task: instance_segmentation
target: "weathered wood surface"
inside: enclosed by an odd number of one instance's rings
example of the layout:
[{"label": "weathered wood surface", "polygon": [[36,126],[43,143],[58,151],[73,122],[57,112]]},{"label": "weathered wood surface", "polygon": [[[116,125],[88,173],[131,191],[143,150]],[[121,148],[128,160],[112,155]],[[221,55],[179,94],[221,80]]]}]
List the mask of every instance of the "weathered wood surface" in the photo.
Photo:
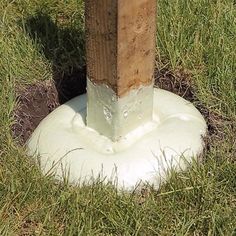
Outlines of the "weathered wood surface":
[{"label": "weathered wood surface", "polygon": [[132,89],[138,88],[140,86],[150,85],[153,81],[154,62],[155,52],[156,13],[156,0],[85,0],[86,24],[86,45],[87,67],[87,74],[89,79],[94,83],[100,84],[102,83],[108,85],[120,97],[124,96]]}]

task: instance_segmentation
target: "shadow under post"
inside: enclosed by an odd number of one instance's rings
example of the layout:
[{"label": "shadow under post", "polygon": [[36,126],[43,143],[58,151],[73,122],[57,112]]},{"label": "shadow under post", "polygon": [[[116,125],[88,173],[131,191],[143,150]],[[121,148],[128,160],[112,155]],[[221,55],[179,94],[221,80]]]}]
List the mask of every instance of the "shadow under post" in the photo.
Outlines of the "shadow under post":
[{"label": "shadow under post", "polygon": [[34,42],[38,44],[38,51],[48,59],[52,65],[52,75],[53,81],[39,81],[39,82],[25,87],[17,91],[17,98],[18,104],[14,110],[14,123],[11,128],[13,137],[18,144],[24,145],[40,122],[51,112],[60,105],[75,97],[80,95],[86,92],[86,77],[85,54],[84,20],[81,18],[78,23],[72,25],[68,24],[65,26],[58,23],[57,20],[53,20],[50,16],[41,12],[35,13],[35,15],[24,20],[24,25],[21,25],[26,32],[27,36],[31,38]]},{"label": "shadow under post", "polygon": [[86,77],[85,54],[85,44],[84,23],[82,19],[80,23],[75,26],[61,27],[57,22],[52,20],[50,16],[39,11],[35,16],[26,19],[25,24],[26,31],[30,38],[40,43],[41,48],[39,47],[40,52],[44,54],[47,59],[52,63],[53,73],[53,78],[58,94],[60,105],[71,99],[86,92]]}]

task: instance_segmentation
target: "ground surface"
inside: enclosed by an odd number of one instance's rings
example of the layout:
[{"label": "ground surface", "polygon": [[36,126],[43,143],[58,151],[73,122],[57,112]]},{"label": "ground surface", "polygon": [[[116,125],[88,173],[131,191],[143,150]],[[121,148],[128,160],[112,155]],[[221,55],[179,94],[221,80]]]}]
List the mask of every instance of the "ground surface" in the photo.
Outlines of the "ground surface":
[{"label": "ground surface", "polygon": [[26,156],[23,145],[40,120],[61,103],[85,91],[84,34],[84,12],[83,1],[79,0],[64,1],[60,0],[20,0],[16,1],[0,0],[0,154],[0,235],[236,235],[236,81],[235,75],[236,67],[236,6],[234,0],[222,0],[212,1],[162,0],[158,1],[158,17],[156,82],[158,86],[174,92],[193,102],[208,120],[209,134],[206,140],[206,149],[201,157],[204,162],[195,164],[192,169],[185,173],[172,173],[170,180],[157,192],[148,187],[140,193],[118,194],[115,189],[98,182],[90,187],[77,188],[68,185],[66,180],[62,183],[55,183],[52,175],[42,176],[34,162]]}]

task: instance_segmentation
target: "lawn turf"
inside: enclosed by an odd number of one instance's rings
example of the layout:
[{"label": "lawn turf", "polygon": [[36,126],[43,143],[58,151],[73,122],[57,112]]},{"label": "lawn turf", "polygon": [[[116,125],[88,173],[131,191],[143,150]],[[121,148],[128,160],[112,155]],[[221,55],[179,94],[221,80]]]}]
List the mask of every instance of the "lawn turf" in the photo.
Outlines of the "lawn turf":
[{"label": "lawn turf", "polygon": [[184,173],[173,173],[168,182],[157,191],[150,189],[145,193],[118,194],[116,190],[110,186],[105,186],[100,182],[96,182],[93,186],[76,188],[66,183],[56,183],[51,175],[43,176],[33,161],[26,156],[24,148],[19,146],[16,139],[12,138],[12,126],[15,122],[14,110],[17,106],[18,91],[26,86],[44,81],[53,81],[56,76],[67,76],[85,66],[84,49],[84,4],[82,0],[0,0],[0,235],[218,235],[236,235],[236,75],[236,6],[234,0],[159,0],[157,22],[157,71],[168,71],[177,78],[187,74],[188,83],[194,88],[194,104],[201,109],[208,121],[211,134],[206,140],[207,146],[200,163],[195,163],[192,169]]}]

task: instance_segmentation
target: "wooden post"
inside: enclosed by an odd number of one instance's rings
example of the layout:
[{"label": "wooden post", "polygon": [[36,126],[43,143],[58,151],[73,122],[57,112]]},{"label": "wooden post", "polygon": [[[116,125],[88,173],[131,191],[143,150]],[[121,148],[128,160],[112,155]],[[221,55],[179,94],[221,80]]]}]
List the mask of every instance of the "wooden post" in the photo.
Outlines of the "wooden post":
[{"label": "wooden post", "polygon": [[152,120],[153,104],[153,79],[155,52],[156,12],[156,0],[85,0],[86,26],[86,45],[87,67],[87,87],[88,97],[87,120],[87,125],[116,142],[123,136],[147,122]]}]

